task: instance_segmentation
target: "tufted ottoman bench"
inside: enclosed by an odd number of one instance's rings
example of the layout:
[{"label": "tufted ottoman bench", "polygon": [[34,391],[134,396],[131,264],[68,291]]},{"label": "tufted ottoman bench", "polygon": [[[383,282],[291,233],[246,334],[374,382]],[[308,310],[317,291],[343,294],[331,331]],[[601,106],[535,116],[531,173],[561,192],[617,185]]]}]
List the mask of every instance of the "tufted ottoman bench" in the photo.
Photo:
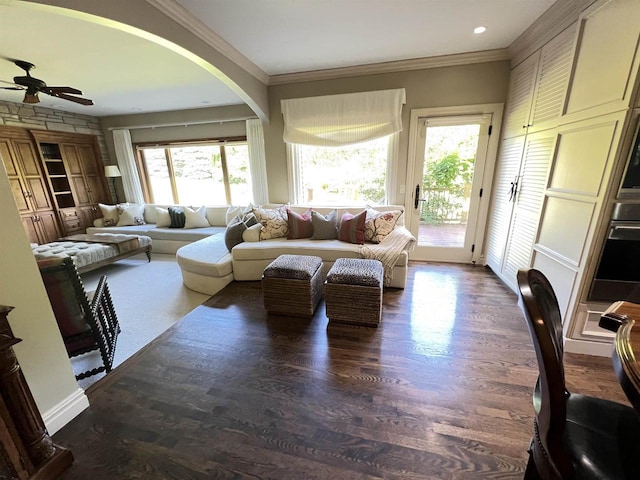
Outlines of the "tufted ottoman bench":
[{"label": "tufted ottoman bench", "polygon": [[262,278],[262,284],[264,307],[268,312],[285,315],[309,317],[313,315],[322,296],[323,284],[322,258],[315,256],[285,254],[278,257],[265,268]]},{"label": "tufted ottoman bench", "polygon": [[377,260],[367,259],[338,258],[327,275],[325,286],[325,292],[326,314],[330,321],[376,326],[381,322],[382,303],[383,267],[381,262]]}]

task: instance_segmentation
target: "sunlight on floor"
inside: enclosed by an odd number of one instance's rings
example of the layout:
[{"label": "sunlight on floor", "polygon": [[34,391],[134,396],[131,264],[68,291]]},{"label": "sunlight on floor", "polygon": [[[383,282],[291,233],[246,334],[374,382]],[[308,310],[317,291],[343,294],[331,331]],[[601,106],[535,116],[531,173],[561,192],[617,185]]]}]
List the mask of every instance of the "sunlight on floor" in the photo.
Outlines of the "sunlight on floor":
[{"label": "sunlight on floor", "polygon": [[414,348],[421,353],[435,356],[448,354],[455,322],[458,296],[458,282],[456,277],[444,275],[440,272],[417,272],[414,278],[412,297],[411,337],[415,345]]}]

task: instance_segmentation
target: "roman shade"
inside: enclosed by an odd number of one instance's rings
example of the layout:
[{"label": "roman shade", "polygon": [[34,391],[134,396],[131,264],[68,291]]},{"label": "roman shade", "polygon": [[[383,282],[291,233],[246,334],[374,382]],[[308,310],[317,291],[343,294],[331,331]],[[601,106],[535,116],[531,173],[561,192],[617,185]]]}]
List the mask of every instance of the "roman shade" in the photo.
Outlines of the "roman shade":
[{"label": "roman shade", "polygon": [[386,90],[282,100],[281,105],[284,121],[284,133],[283,138],[286,143],[319,146],[343,146],[372,140],[393,134],[402,130],[401,112],[402,106],[406,101],[405,89]]}]

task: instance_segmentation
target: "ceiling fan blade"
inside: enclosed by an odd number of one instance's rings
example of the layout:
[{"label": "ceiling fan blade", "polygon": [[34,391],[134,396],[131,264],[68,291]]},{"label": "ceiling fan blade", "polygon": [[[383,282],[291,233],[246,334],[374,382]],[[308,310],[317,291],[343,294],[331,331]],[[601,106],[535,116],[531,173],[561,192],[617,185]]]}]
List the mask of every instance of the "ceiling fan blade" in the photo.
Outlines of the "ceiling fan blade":
[{"label": "ceiling fan blade", "polygon": [[13,90],[22,90],[26,89],[26,88],[14,83],[15,82],[11,82],[0,80],[0,83],[3,83],[8,85],[12,85],[12,87],[1,87],[1,88]]},{"label": "ceiling fan blade", "polygon": [[43,92],[55,97],[71,101],[80,104],[89,106],[94,104],[92,100],[84,98],[71,96],[64,93],[54,92],[48,93],[50,92],[44,92],[43,90]]},{"label": "ceiling fan blade", "polygon": [[39,89],[43,92],[48,94],[59,93],[64,93],[71,94],[82,95],[82,91],[72,87],[64,86],[46,86]]}]

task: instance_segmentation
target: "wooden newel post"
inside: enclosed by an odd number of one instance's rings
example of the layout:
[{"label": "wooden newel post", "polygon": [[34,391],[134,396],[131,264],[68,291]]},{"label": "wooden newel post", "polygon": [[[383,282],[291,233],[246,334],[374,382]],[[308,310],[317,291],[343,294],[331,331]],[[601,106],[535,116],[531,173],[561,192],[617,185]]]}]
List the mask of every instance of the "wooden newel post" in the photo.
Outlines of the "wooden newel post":
[{"label": "wooden newel post", "polygon": [[[14,308],[0,305],[0,396],[3,404],[0,410],[0,415],[7,426],[13,443],[10,449],[16,449],[20,456],[21,465],[15,467],[28,471],[28,477],[18,476],[18,478],[41,479],[55,478],[70,466],[73,460],[71,452],[54,444],[48,433],[20,367],[12,346],[22,341],[14,336],[7,319],[8,314]],[[26,458],[21,458],[26,454]]]}]

